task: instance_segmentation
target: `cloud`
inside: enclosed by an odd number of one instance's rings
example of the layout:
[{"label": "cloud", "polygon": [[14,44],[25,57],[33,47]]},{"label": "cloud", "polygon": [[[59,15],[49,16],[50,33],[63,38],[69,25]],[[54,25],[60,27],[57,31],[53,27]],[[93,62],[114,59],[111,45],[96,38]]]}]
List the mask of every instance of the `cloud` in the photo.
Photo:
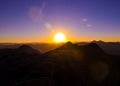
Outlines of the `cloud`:
[{"label": "cloud", "polygon": [[46,6],[46,2],[43,2],[41,7],[43,10]]},{"label": "cloud", "polygon": [[31,7],[29,11],[29,15],[32,20],[37,22],[41,20],[42,20],[44,12],[43,14],[43,12],[44,8],[45,10],[46,4],[44,1],[40,7],[35,6]]},{"label": "cloud", "polygon": [[82,19],[83,22],[87,22],[89,20],[85,18]]},{"label": "cloud", "polygon": [[86,24],[86,27],[92,27],[92,25],[90,24]]},{"label": "cloud", "polygon": [[88,23],[88,19],[87,18],[83,18],[82,21],[84,26],[89,28],[93,26],[92,25]]}]

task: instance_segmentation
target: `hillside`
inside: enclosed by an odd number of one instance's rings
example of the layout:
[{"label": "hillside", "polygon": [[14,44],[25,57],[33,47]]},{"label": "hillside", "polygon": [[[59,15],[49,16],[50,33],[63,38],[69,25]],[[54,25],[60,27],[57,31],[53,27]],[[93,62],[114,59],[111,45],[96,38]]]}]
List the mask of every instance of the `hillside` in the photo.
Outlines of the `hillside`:
[{"label": "hillside", "polygon": [[1,49],[0,52],[0,70],[1,68],[0,75],[0,85],[3,86],[94,86],[104,86],[108,85],[111,86],[115,86],[119,84],[120,72],[119,64],[120,58],[120,56],[110,55],[105,53],[96,43],[92,43],[84,45],[79,46],[70,42],[64,44],[57,48],[47,52],[43,54],[38,51],[27,45],[23,45],[17,48],[11,49]]}]

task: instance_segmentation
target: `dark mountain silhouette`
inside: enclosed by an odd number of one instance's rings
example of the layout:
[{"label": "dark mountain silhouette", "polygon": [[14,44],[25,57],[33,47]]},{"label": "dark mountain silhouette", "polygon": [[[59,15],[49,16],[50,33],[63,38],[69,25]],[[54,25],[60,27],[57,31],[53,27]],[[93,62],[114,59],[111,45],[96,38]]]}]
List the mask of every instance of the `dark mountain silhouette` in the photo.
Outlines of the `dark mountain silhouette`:
[{"label": "dark mountain silhouette", "polygon": [[71,42],[67,42],[67,43],[56,49],[63,49],[61,50],[68,49],[73,49],[75,47]]},{"label": "dark mountain silhouette", "polygon": [[[45,74],[46,73],[51,74],[47,76],[49,78],[46,80],[50,81],[49,80],[52,76],[52,81],[50,82],[56,82],[58,86],[59,85],[64,85],[69,86],[71,85],[76,86],[81,85],[81,84],[86,86],[86,82],[90,85],[94,84],[98,85],[100,83],[98,82],[103,82],[108,76],[111,77],[109,81],[105,81],[107,82],[105,84],[109,84],[111,80],[112,82],[115,81],[117,76],[117,75],[114,74],[115,73],[119,70],[113,72],[114,66],[112,59],[111,61],[111,56],[109,56],[102,51],[102,50],[97,44],[93,43],[83,46],[78,46],[69,42],[56,49],[44,54],[43,56],[47,58],[44,62],[43,60],[43,64],[42,66],[46,69],[42,68],[42,72],[43,70]],[[107,70],[110,68],[112,70]],[[96,73],[97,71],[98,75],[96,75]],[[86,79],[91,78],[88,80]],[[114,83],[113,83],[114,85],[116,84]],[[102,83],[103,84],[104,86],[104,83]],[[52,74],[53,72],[53,76]],[[112,75],[113,73],[114,75]],[[113,80],[114,78],[115,80]],[[108,72],[109,71],[111,72]],[[89,77],[90,76],[92,77]]]},{"label": "dark mountain silhouette", "polygon": [[120,84],[119,82],[120,74],[120,67],[119,69],[120,63],[119,64],[120,58],[120,56],[109,55],[104,52],[96,43],[92,43],[80,46],[76,44],[70,43],[72,42],[67,42],[67,43],[55,49],[50,51],[43,54],[42,54],[37,50],[27,45],[23,45],[18,48],[12,49],[1,49],[0,52],[0,79],[0,85],[3,86],[116,86]]},{"label": "dark mountain silhouette", "polygon": [[20,46],[17,50],[18,53],[27,54],[42,54],[37,50],[36,50],[31,47],[27,45],[24,45]]},{"label": "dark mountain silhouette", "polygon": [[87,51],[88,48],[88,51],[95,51],[95,53],[99,52],[104,53],[102,49],[95,43],[91,43],[85,46]]},{"label": "dark mountain silhouette", "polygon": [[37,54],[41,54],[41,52],[37,51],[39,50],[34,49],[31,47],[27,45],[23,45],[19,47],[14,49],[6,49],[8,48],[4,49],[0,49],[0,56],[3,55],[16,54],[16,55],[19,54],[24,54],[28,55]]},{"label": "dark mountain silhouette", "polygon": [[80,57],[82,59],[91,58],[89,59],[102,58],[99,56],[105,56],[108,54],[105,54],[103,50],[95,43],[91,43],[83,46],[79,46],[75,44],[70,43],[72,42],[67,42],[67,43],[58,48],[55,49],[44,54],[50,57],[57,57],[57,56],[61,58],[64,58],[65,57],[66,59],[65,54],[70,60],[70,56],[71,57],[75,59],[76,56],[78,58],[76,59],[77,61]]},{"label": "dark mountain silhouette", "polygon": [[13,82],[16,80],[22,79],[20,78],[23,77],[29,74],[29,73],[32,68],[33,64],[36,64],[38,61],[38,57],[40,57],[41,53],[38,51],[27,45],[23,45],[19,47],[14,49],[0,49],[0,74],[1,78],[0,76],[0,85],[5,86],[12,86]]},{"label": "dark mountain silhouette", "polygon": [[103,56],[107,56],[106,52],[105,54],[104,51],[95,43],[91,43],[89,44],[88,44],[84,46],[83,47],[84,52],[85,56],[89,58],[89,59],[93,59],[93,60],[102,58]]},{"label": "dark mountain silhouette", "polygon": [[[69,42],[54,50],[48,52],[44,54],[47,57],[49,57],[49,61],[51,61],[51,63],[56,63],[56,68],[54,70],[58,69],[54,73],[56,82],[57,80],[60,85],[66,85],[71,86],[69,85],[75,86],[73,85],[78,86],[82,84],[84,86],[86,86],[88,84],[91,86],[94,84],[98,86],[100,82],[103,82],[105,80],[109,80],[104,83],[102,83],[102,85],[109,84],[110,82],[115,85],[117,83],[114,83],[113,78],[118,80],[118,78],[114,78],[118,76],[114,74],[114,73],[118,72],[118,69],[114,69],[117,71],[113,71],[116,64],[113,64],[116,62],[112,61],[114,56],[109,55],[105,53],[104,52],[96,43],[91,43],[83,46],[79,46],[70,42]],[[106,79],[108,76],[112,78],[110,79]],[[66,75],[66,77],[64,76],[62,75]],[[118,73],[116,74],[120,75]],[[64,83],[68,82],[67,83],[67,84]],[[89,77],[89,81],[88,79]]]}]

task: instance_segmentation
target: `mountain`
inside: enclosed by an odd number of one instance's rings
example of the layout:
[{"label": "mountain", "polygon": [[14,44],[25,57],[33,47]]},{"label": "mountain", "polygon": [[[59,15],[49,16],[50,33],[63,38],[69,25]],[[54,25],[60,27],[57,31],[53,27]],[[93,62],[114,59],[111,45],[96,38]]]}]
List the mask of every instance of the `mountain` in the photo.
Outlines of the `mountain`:
[{"label": "mountain", "polygon": [[14,49],[7,49],[9,48],[4,49],[0,49],[0,56],[12,54],[17,54],[15,55],[19,54],[26,55],[24,54],[28,55],[37,54],[41,54],[41,52],[37,51],[39,50],[34,49],[31,47],[27,45],[23,45],[19,47]]},{"label": "mountain", "polygon": [[91,43],[86,45],[85,46],[86,50],[91,51],[93,51],[95,53],[104,53],[104,51],[95,43]]},{"label": "mountain", "polygon": [[88,57],[90,61],[90,59],[94,60],[97,59],[95,60],[100,59],[103,57],[104,60],[105,58],[104,57],[108,55],[103,51],[101,47],[100,47],[95,43],[91,43],[89,44],[88,44],[84,46],[83,47],[84,53],[87,59]]},{"label": "mountain", "polygon": [[41,54],[38,50],[34,49],[31,47],[27,45],[24,45],[20,46],[17,50],[18,53],[25,54]]},{"label": "mountain", "polygon": [[93,43],[87,44],[83,46],[79,46],[70,42],[68,42],[60,47],[48,52],[43,55],[47,57],[48,57],[49,65],[51,65],[51,63],[54,63],[54,78],[57,82],[63,86],[63,85],[68,86],[81,86],[79,85],[85,86],[89,85],[90,86],[94,85],[97,86],[101,83],[103,85],[107,85],[110,83],[113,85],[117,85],[114,83],[115,79],[118,84],[118,77],[120,74],[120,73],[117,72],[120,71],[116,68],[116,64],[117,65],[115,61],[113,61],[113,58],[116,59],[115,56],[112,56],[107,54],[95,43]]},{"label": "mountain", "polygon": [[91,59],[96,59],[94,58],[98,59],[102,57],[99,56],[107,56],[107,54],[105,54],[103,50],[95,43],[91,43],[83,46],[79,46],[76,44],[72,44],[71,42],[67,42],[67,43],[58,48],[55,49],[44,54],[45,55],[49,57],[51,57],[55,58],[53,57],[58,58],[56,57],[60,58],[64,58],[65,60],[65,58],[72,59],[70,58],[75,59],[78,61],[79,60],[80,61],[84,59],[90,58]]},{"label": "mountain", "polygon": [[84,45],[79,46],[81,45],[74,44],[70,42],[67,42],[59,47],[43,54],[39,52],[31,47],[27,45],[23,45],[17,48],[13,49],[1,49],[0,52],[0,79],[0,85],[3,86],[94,86],[107,86],[105,85],[114,86],[119,85],[120,71],[120,67],[119,69],[120,63],[120,56],[116,56],[107,54],[95,43],[91,43]]},{"label": "mountain", "polygon": [[[11,86],[14,84],[12,83],[16,81],[17,80],[21,80],[19,79],[23,78],[28,75],[31,71],[33,67],[33,65],[38,64],[36,63],[40,62],[41,54],[38,50],[36,50],[31,47],[27,45],[23,45],[19,47],[14,49],[0,49],[0,71],[1,69],[0,74],[0,85],[5,86]],[[39,61],[38,59],[39,57]]]}]

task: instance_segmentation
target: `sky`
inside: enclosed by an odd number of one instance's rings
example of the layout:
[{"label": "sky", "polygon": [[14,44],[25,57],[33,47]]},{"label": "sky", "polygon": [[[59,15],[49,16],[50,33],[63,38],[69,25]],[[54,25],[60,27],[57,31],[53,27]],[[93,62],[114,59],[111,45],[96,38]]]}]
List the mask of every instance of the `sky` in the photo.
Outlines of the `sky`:
[{"label": "sky", "polygon": [[63,32],[66,36],[69,41],[79,42],[84,41],[100,40],[107,41],[120,42],[120,0],[0,0],[0,43],[5,42],[15,42],[13,43],[22,42],[52,42],[55,33],[59,32]]}]

